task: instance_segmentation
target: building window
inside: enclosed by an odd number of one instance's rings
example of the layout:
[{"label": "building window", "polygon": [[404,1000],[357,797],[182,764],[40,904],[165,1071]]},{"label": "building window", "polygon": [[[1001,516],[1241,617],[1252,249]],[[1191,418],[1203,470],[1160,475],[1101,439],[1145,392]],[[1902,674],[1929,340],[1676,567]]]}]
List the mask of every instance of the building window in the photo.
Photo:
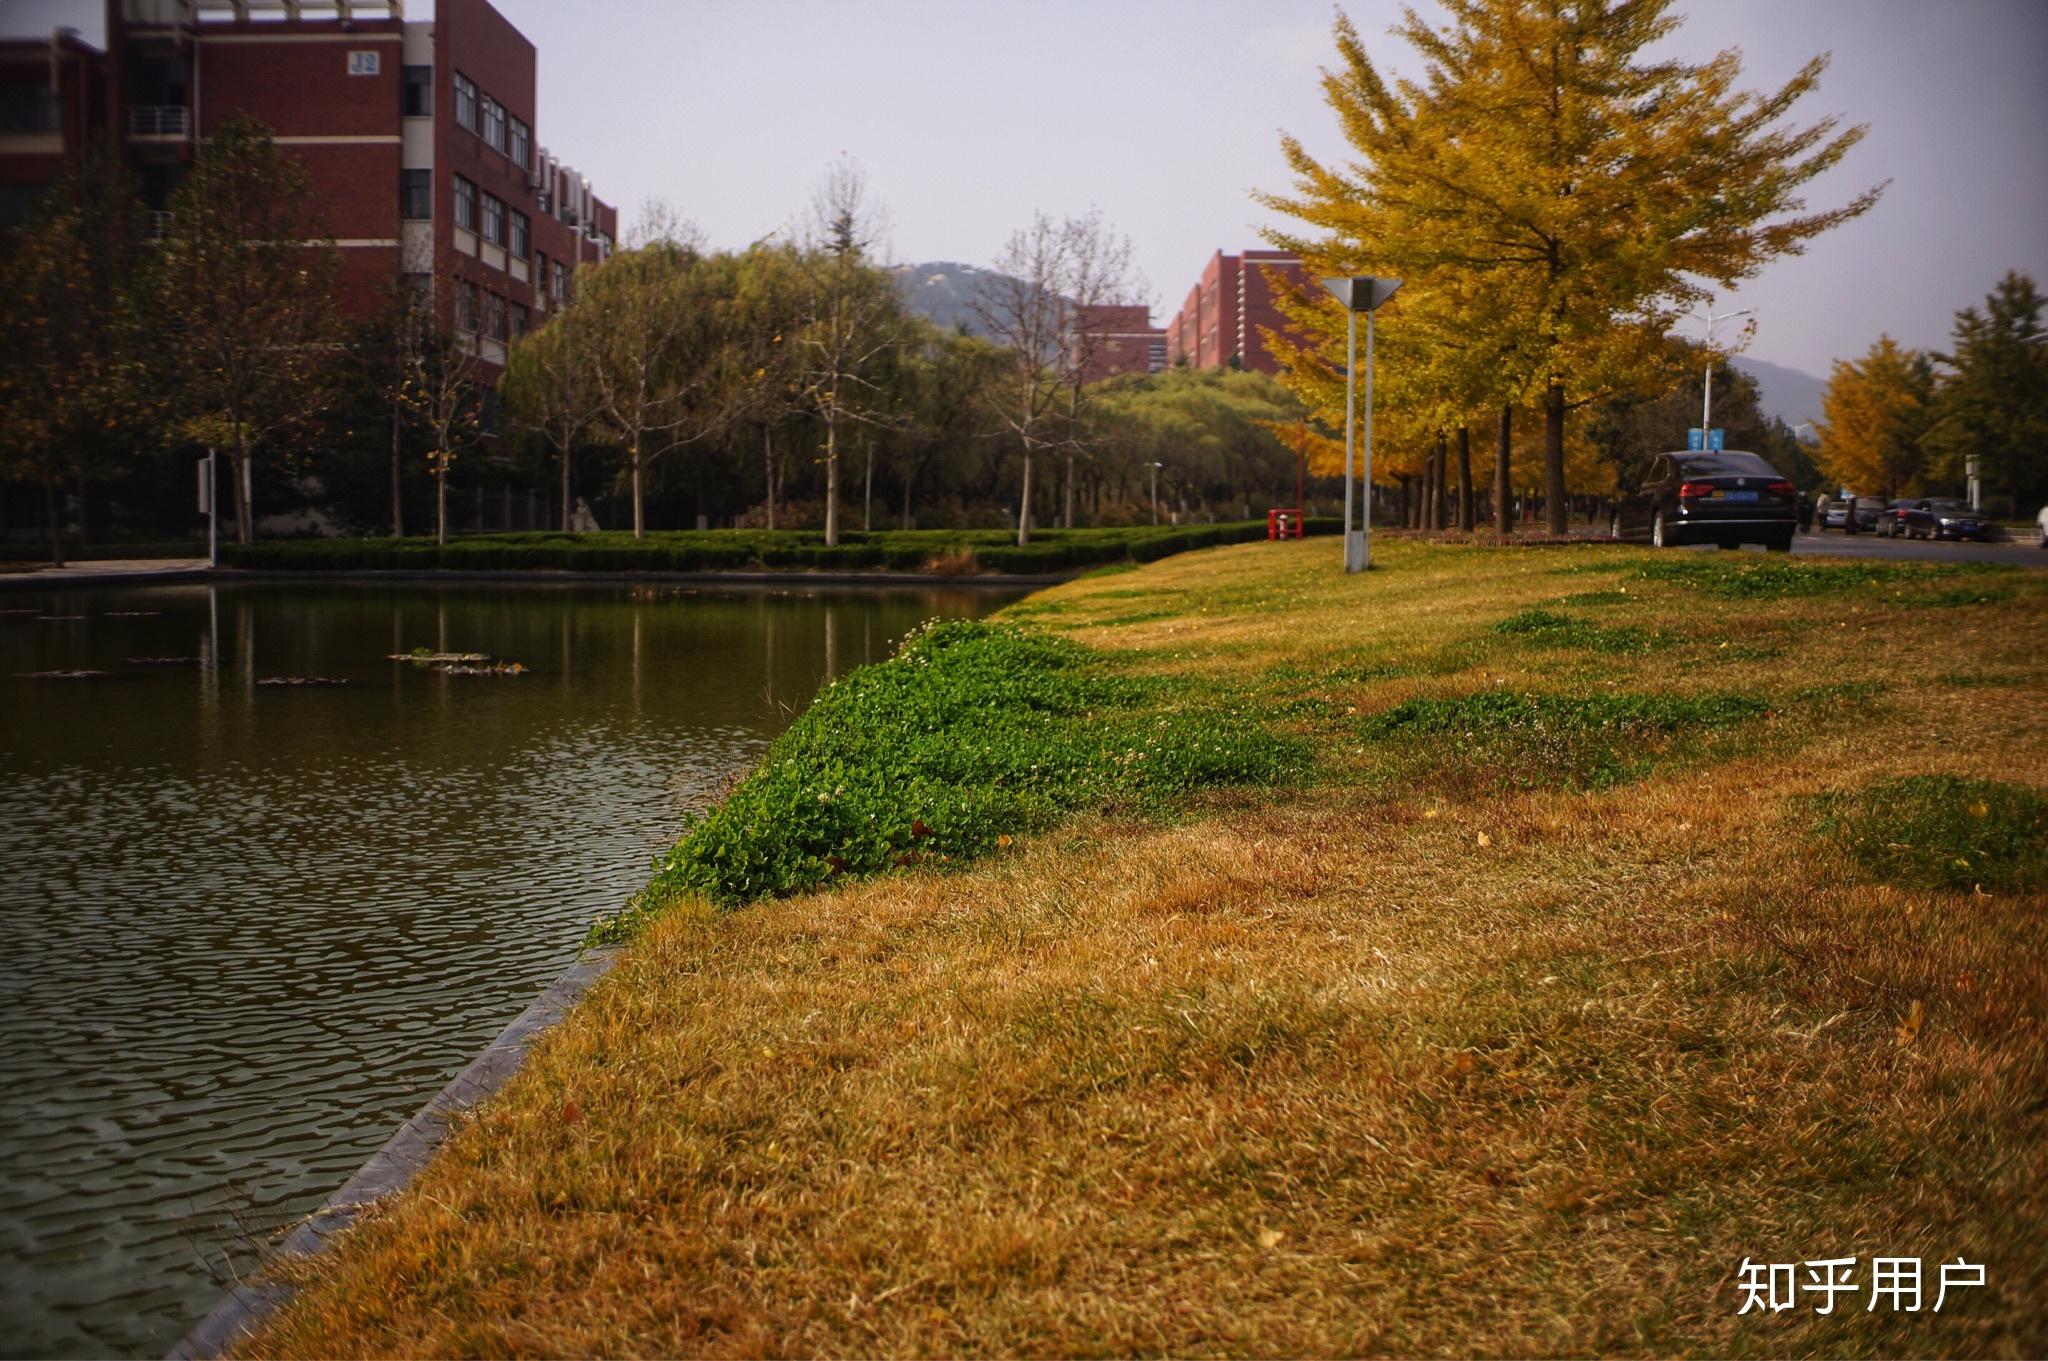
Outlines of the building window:
[{"label": "building window", "polygon": [[501,152],[507,151],[506,113],[503,106],[489,96],[483,96],[482,101],[482,127],[481,134],[486,144]]},{"label": "building window", "polygon": [[454,297],[454,317],[457,331],[473,333],[478,329],[477,289],[473,283],[466,280],[460,280],[456,283]]},{"label": "building window", "polygon": [[401,171],[401,216],[408,220],[429,220],[432,216],[432,199],[431,170],[406,169]]},{"label": "building window", "polygon": [[531,131],[528,125],[516,117],[509,119],[510,133],[510,158],[523,168],[531,168]]},{"label": "building window", "polygon": [[432,115],[432,93],[433,67],[426,65],[405,65],[402,71],[402,115],[409,117],[428,117]]},{"label": "building window", "polygon": [[56,92],[41,84],[11,84],[0,84],[0,134],[42,134],[61,130],[60,106]]},{"label": "building window", "polygon": [[454,80],[455,119],[459,125],[472,131],[478,130],[478,96],[475,84],[460,73],[455,73]]},{"label": "building window", "polygon": [[474,232],[477,227],[477,188],[474,183],[461,176],[455,176],[453,180],[454,194],[454,218],[456,227]]},{"label": "building window", "polygon": [[564,262],[558,260],[553,263],[552,288],[553,295],[557,302],[565,301],[566,297],[566,288],[567,272]]},{"label": "building window", "polygon": [[480,234],[484,240],[492,244],[501,246],[505,244],[505,204],[493,195],[486,193],[482,197],[482,225]]},{"label": "building window", "polygon": [[507,302],[509,338],[515,342],[527,333],[529,322],[529,312],[526,306],[515,302]]},{"label": "building window", "polygon": [[509,214],[509,228],[508,251],[514,258],[525,259],[529,253],[529,219],[525,214],[512,209]]},{"label": "building window", "polygon": [[483,295],[484,315],[484,334],[491,339],[502,341],[506,339],[506,309],[505,300],[497,295],[487,292]]}]

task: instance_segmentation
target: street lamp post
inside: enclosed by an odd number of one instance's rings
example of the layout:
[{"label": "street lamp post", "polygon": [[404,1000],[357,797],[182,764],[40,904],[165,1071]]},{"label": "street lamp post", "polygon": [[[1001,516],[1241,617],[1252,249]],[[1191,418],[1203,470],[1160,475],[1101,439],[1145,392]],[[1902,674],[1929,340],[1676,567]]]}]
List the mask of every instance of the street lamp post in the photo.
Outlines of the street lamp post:
[{"label": "street lamp post", "polygon": [[1157,486],[1158,472],[1163,465],[1160,461],[1152,461],[1145,464],[1151,471],[1151,523],[1156,526],[1158,522],[1158,510],[1159,506]]},{"label": "street lamp post", "polygon": [[1754,316],[1754,309],[1746,308],[1718,314],[1707,307],[1693,311],[1690,315],[1703,321],[1705,328],[1706,359],[1701,436],[1703,443],[1710,442],[1711,420],[1712,374],[1713,361],[1713,335],[1715,327],[1721,322],[1743,316]]},{"label": "street lamp post", "polygon": [[[1367,276],[1350,276],[1323,279],[1324,287],[1344,305],[1348,313],[1344,522],[1344,570],[1348,573],[1363,571],[1370,565],[1368,537],[1371,506],[1371,470],[1373,313],[1401,287],[1402,280]],[[1359,516],[1354,530],[1354,432],[1357,378],[1357,314],[1362,311],[1367,315],[1366,410],[1365,422],[1364,485]]]}]

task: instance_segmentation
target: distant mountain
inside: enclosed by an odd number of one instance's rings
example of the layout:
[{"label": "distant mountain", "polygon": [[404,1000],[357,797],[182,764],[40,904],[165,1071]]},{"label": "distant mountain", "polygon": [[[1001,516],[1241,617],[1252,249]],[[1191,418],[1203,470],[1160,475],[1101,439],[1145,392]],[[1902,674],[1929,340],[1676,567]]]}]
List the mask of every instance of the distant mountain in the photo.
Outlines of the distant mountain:
[{"label": "distant mountain", "polygon": [[1826,386],[1825,381],[1803,371],[1738,355],[1733,358],[1733,366],[1752,377],[1758,385],[1761,410],[1767,416],[1776,416],[1791,427],[1811,426],[1822,418],[1822,395]]},{"label": "distant mountain", "polygon": [[972,333],[983,334],[982,329],[971,307],[984,279],[991,273],[976,266],[954,262],[938,261],[893,266],[898,288],[906,307],[946,330],[962,324]]}]

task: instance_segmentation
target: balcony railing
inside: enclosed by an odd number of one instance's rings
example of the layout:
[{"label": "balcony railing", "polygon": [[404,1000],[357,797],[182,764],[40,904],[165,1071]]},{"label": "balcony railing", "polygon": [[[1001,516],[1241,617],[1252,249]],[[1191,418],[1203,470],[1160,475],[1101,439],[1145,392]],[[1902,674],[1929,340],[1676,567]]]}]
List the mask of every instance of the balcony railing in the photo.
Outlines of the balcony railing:
[{"label": "balcony railing", "polygon": [[170,230],[172,215],[168,210],[151,210],[146,212],[143,225],[149,241],[159,242],[168,236]]},{"label": "balcony railing", "polygon": [[190,111],[182,106],[141,105],[130,108],[129,130],[130,136],[188,138],[191,133]]}]

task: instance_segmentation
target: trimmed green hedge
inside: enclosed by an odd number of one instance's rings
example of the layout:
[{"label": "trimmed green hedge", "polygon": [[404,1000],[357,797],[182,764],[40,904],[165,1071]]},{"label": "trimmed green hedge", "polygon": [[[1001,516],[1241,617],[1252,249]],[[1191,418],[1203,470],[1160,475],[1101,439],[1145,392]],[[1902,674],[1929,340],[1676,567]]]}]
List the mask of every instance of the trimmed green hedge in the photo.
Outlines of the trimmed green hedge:
[{"label": "trimmed green hedge", "polygon": [[[1210,525],[1039,530],[1030,544],[1019,548],[1006,530],[847,532],[838,546],[828,548],[814,531],[655,531],[639,542],[621,531],[576,535],[553,531],[526,531],[461,538],[441,547],[429,539],[305,539],[222,546],[221,557],[226,565],[255,570],[323,571],[386,570],[508,570],[689,572],[750,569],[794,570],[798,569],[923,571],[933,557],[971,549],[982,571],[1010,574],[1043,574],[1130,560],[1145,562],[1196,549],[1265,538],[1263,520]],[[1324,518],[1308,521],[1309,533],[1336,533],[1337,520]]]}]

